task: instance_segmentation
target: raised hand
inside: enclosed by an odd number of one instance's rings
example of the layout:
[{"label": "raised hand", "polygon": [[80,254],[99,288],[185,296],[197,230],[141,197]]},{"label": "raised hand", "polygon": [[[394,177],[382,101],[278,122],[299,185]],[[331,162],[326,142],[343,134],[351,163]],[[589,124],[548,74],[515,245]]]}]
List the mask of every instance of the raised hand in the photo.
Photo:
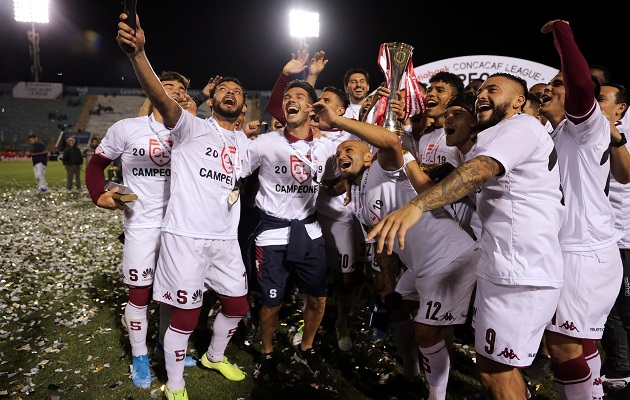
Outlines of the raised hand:
[{"label": "raised hand", "polygon": [[309,57],[309,53],[305,50],[298,50],[297,56],[293,53],[291,53],[292,58],[283,68],[283,74],[289,76],[298,74],[308,68],[306,64]]},{"label": "raised hand", "polygon": [[420,220],[422,213],[421,209],[410,203],[388,215],[373,227],[365,238],[366,242],[376,238],[377,247],[376,248],[377,253],[381,253],[387,246],[386,254],[392,254],[395,241],[397,238],[402,251],[405,246],[405,236],[408,229]]},{"label": "raised hand", "polygon": [[210,79],[208,83],[206,84],[202,90],[203,94],[208,98],[210,98],[211,94],[212,91],[218,82],[221,77],[222,76],[216,75],[215,77]]},{"label": "raised hand", "polygon": [[144,50],[145,40],[144,30],[141,28],[138,15],[136,15],[136,27],[135,31],[126,24],[127,14],[121,13],[119,17],[120,21],[118,24],[118,32],[116,38],[116,40],[120,48],[126,53],[130,55],[136,54]]},{"label": "raised hand", "polygon": [[325,59],[325,51],[318,51],[310,61],[309,66],[309,75],[317,77],[325,67],[329,60]]}]

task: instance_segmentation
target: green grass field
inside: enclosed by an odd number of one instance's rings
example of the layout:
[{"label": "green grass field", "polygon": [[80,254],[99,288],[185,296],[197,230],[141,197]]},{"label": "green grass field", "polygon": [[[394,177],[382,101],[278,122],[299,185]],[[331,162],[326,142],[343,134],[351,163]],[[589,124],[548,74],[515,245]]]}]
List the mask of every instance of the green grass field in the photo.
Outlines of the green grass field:
[{"label": "green grass field", "polygon": [[[162,397],[161,387],[165,381],[164,367],[154,365],[156,377],[150,389],[136,389],[129,378],[130,348],[125,330],[120,321],[127,294],[120,275],[122,245],[115,239],[122,229],[122,218],[119,212],[95,208],[85,191],[66,191],[65,172],[60,162],[50,162],[46,171],[51,192],[38,195],[31,162],[0,162],[0,398],[21,399],[154,399]],[[190,399],[359,399],[426,399],[426,389],[407,390],[401,387],[388,387],[378,384],[401,371],[390,343],[379,346],[374,345],[364,324],[364,307],[356,318],[355,348],[349,353],[338,352],[334,331],[334,307],[332,298],[315,344],[331,367],[330,375],[314,379],[303,366],[292,361],[293,347],[290,341],[300,318],[298,311],[287,312],[276,338],[284,387],[265,387],[251,376],[260,341],[255,330],[240,330],[231,341],[225,355],[248,374],[243,382],[230,382],[217,373],[198,366],[186,369],[186,381]],[[448,399],[478,399],[486,397],[474,376],[474,352],[464,346],[458,346],[453,353]],[[556,399],[551,379],[531,383],[539,399]],[[151,306],[149,347],[153,348],[157,327],[155,306]],[[189,350],[194,357],[198,356],[191,341]]]}]

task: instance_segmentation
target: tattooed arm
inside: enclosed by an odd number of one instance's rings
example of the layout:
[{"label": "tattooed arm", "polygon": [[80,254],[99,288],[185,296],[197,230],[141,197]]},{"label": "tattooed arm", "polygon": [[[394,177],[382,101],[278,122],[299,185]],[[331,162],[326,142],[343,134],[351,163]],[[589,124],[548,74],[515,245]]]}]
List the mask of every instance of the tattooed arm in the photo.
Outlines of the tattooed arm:
[{"label": "tattooed arm", "polygon": [[387,241],[387,254],[392,254],[395,238],[398,238],[400,249],[404,249],[406,231],[417,222],[425,211],[429,211],[457,201],[493,177],[502,174],[504,170],[501,164],[491,157],[485,156],[477,156],[459,167],[452,172],[442,181],[431,188],[424,191],[417,196],[408,204],[382,219],[370,232],[366,238],[366,242],[378,236],[377,245],[377,252],[382,252]]}]

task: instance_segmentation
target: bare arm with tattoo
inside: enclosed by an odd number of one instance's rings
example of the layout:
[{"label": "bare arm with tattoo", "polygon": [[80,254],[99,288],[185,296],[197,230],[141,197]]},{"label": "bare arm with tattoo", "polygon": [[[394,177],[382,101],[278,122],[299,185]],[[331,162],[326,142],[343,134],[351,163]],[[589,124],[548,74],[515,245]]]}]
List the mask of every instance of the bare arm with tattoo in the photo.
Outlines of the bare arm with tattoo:
[{"label": "bare arm with tattoo", "polygon": [[392,253],[395,239],[398,238],[400,249],[404,249],[406,231],[421,219],[422,213],[450,204],[462,198],[492,178],[505,172],[502,165],[492,158],[487,156],[478,156],[463,164],[452,172],[442,181],[431,188],[424,191],[414,198],[411,202],[382,219],[367,235],[366,242],[378,236],[377,245],[377,252],[382,252],[387,241],[387,255]]}]

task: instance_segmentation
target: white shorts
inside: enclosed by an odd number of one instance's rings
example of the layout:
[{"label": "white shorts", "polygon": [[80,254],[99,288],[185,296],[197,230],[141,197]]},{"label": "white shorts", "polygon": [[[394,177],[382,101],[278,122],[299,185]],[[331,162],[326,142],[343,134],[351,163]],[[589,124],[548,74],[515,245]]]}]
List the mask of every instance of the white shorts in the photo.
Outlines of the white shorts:
[{"label": "white shorts", "polygon": [[415,318],[416,322],[427,325],[442,326],[462,324],[466,322],[472,295],[476,282],[476,266],[482,250],[475,244],[446,267],[422,277],[416,278],[415,283],[416,290],[419,295],[419,308]]},{"label": "white shorts", "polygon": [[546,326],[553,316],[560,297],[560,288],[524,286],[507,286],[495,284],[482,278],[478,278],[474,305],[473,324],[475,331],[475,350],[479,355],[499,363],[516,367],[525,367],[531,365],[537,353]]},{"label": "white shorts", "polygon": [[619,293],[619,287],[623,274],[623,267],[619,250],[616,243],[600,251],[571,253],[563,251],[564,275],[564,284],[555,317],[547,327],[547,330],[576,338],[601,340],[607,317]]},{"label": "white shorts", "polygon": [[413,270],[406,268],[396,283],[395,291],[402,296],[403,300],[412,301],[418,302],[421,299],[416,288],[416,278],[415,274]]},{"label": "white shorts", "polygon": [[319,214],[318,219],[326,245],[326,258],[328,267],[335,271],[343,273],[350,273],[355,271],[355,240],[354,227],[355,225],[354,218],[350,220],[341,220]]},{"label": "white shorts", "polygon": [[126,285],[142,287],[143,286],[152,286],[160,247],[160,227],[156,228],[125,228],[124,232],[125,242],[123,249],[122,267],[123,277],[123,281]]},{"label": "white shorts", "polygon": [[246,273],[239,246],[238,240],[216,240],[192,238],[163,232],[161,236],[161,248],[153,288],[153,300],[184,309],[193,309],[201,306],[204,291],[210,289],[219,294],[232,297],[238,297],[245,296],[248,291]]}]

